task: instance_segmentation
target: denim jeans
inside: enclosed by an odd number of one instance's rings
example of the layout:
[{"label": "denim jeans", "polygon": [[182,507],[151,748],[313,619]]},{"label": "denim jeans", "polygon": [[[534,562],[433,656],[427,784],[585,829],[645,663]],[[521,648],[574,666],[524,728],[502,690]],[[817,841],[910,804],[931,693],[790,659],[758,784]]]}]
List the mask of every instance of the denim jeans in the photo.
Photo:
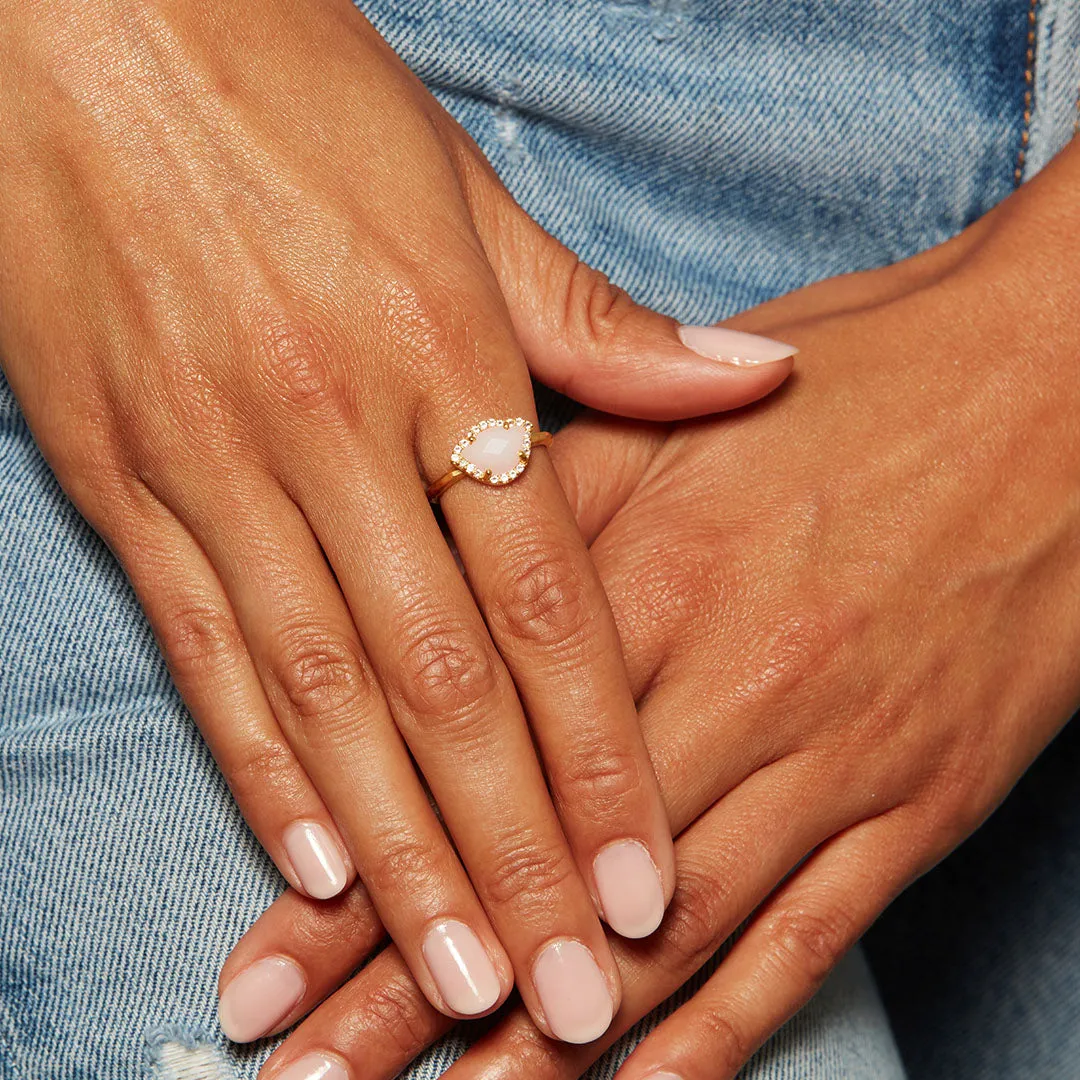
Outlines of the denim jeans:
[{"label": "denim jeans", "polygon": [[[518,199],[542,224],[643,302],[690,322],[713,320],[817,278],[894,261],[945,239],[985,212],[1048,160],[1074,133],[1080,84],[1079,0],[492,0],[362,0],[361,8],[481,145]],[[271,1046],[228,1047],[215,1023],[215,978],[230,947],[283,885],[250,835],[180,701],[120,568],[65,499],[38,453],[6,384],[0,378],[0,1076],[5,1080],[251,1079]],[[756,1080],[891,1080],[905,1077],[1077,1079],[1080,1067],[1080,813],[1074,793],[1080,750],[1068,731],[990,826],[896,906],[869,938],[869,953],[853,952],[814,1001],[759,1053],[745,1073]],[[409,1076],[436,1076],[462,1047],[456,1035],[420,1060]],[[639,1029],[596,1068],[596,1077],[609,1077]],[[1033,60],[1028,60],[1029,12],[1035,12]]]}]

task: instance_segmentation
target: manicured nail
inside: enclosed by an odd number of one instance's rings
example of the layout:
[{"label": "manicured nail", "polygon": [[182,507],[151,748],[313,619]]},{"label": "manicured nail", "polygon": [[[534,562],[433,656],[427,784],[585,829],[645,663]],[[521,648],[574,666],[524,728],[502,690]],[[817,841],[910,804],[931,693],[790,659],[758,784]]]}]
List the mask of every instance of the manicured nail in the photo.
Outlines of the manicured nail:
[{"label": "manicured nail", "polygon": [[295,963],[282,957],[269,957],[252,964],[233,979],[226,987],[220,998],[218,1011],[220,1027],[232,1042],[243,1043],[254,1041],[275,1028],[295,1007],[305,992],[305,979],[302,971]]},{"label": "manicured nail", "polygon": [[645,846],[638,841],[620,841],[611,844],[600,851],[593,863],[594,876],[604,918],[613,931],[627,938],[644,938],[656,930],[663,918],[665,907],[664,891],[658,871]]},{"label": "manicured nail", "polygon": [[799,352],[796,347],[765,337],[713,326],[685,326],[678,327],[678,335],[685,346],[702,356],[735,366],[753,366],[771,363],[795,356]]},{"label": "manicured nail", "polygon": [[590,1042],[600,1037],[610,1025],[614,1008],[607,982],[589,949],[579,942],[572,940],[561,940],[549,944],[540,954],[533,968],[533,979],[547,1022],[555,1038],[568,1043],[581,1044]]},{"label": "manicured nail", "polygon": [[340,1063],[320,1054],[310,1054],[299,1060],[279,1074],[274,1075],[273,1080],[349,1080],[349,1073]]},{"label": "manicured nail", "polygon": [[327,899],[337,895],[344,889],[347,879],[347,870],[339,845],[324,826],[316,822],[301,821],[291,824],[283,835],[283,842],[288,856],[304,890],[312,897],[318,899]]},{"label": "manicured nail", "polygon": [[448,919],[432,927],[423,939],[422,950],[429,969],[449,1009],[461,1015],[473,1015],[484,1012],[493,1006],[500,996],[502,987],[494,965],[476,934],[463,922]]}]

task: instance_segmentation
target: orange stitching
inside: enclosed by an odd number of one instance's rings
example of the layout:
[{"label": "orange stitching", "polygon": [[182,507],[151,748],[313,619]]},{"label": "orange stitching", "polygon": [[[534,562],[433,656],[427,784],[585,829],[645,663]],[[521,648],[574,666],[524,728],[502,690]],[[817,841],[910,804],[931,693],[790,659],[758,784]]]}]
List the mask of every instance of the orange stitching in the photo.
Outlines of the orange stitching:
[{"label": "orange stitching", "polygon": [[1015,184],[1019,186],[1022,181],[1027,148],[1030,140],[1030,127],[1032,112],[1037,14],[1038,0],[1029,0],[1026,63],[1024,76],[1025,82],[1023,125],[1021,132],[1021,146],[1018,154],[1014,177]]}]

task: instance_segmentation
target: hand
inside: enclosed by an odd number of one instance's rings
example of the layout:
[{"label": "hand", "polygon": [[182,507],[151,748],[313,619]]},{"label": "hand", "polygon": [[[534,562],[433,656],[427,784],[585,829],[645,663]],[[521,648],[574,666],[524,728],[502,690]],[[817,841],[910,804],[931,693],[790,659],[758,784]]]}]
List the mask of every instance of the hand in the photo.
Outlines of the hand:
[{"label": "hand", "polygon": [[[539,230],[512,202],[473,146],[346,0],[207,4],[118,0],[22,5],[0,0],[4,183],[0,187],[0,349],[8,377],[47,458],[74,501],[120,557],[149,615],[175,677],[258,836],[292,885],[317,898],[340,892],[352,874],[337,831],[417,982],[437,1007],[455,1016],[487,1012],[507,996],[513,975],[538,1024],[554,1036],[578,1041],[600,1034],[618,1002],[618,977],[596,913],[630,937],[652,931],[674,887],[670,830],[638,727],[611,612],[544,450],[517,484],[497,490],[466,480],[442,501],[473,591],[458,572],[425,495],[464,428],[487,415],[534,418],[529,371],[584,400],[633,414],[677,416],[745,403],[775,387],[791,369],[789,358],[752,368],[717,363],[684,348],[671,321],[639,309]],[[295,1000],[304,990],[301,970],[277,961],[249,974],[246,985]],[[274,1018],[235,1001],[222,1010],[226,1031],[237,1040],[264,1035]],[[560,1005],[567,980],[583,995],[572,1015]],[[454,842],[448,841],[409,753],[432,791]],[[535,735],[559,810],[553,806],[530,738]]]},{"label": "hand", "polygon": [[[449,1071],[448,1078],[567,1080],[580,1075],[615,1039],[692,975],[752,911],[756,916],[713,977],[634,1051],[620,1077],[731,1078],[759,1044],[810,996],[837,960],[900,889],[950,851],[989,814],[1080,701],[1080,489],[1071,332],[1080,303],[1069,252],[1044,251],[1034,304],[1025,252],[1045,221],[1076,220],[1079,154],[1075,150],[959,240],[892,269],[829,281],[748,314],[739,325],[794,340],[802,350],[801,378],[782,397],[733,419],[683,425],[670,434],[593,422],[566,433],[558,448],[560,471],[614,606],[648,745],[677,834],[678,887],[664,925],[647,943],[613,943],[623,980],[623,1006],[606,1036],[588,1047],[562,1047],[542,1037],[522,1010],[512,1012]],[[387,948],[312,1015],[270,1059],[262,1076],[284,1080],[298,1060],[336,1062],[325,1078],[392,1076],[448,1025],[420,1000],[395,949]],[[242,941],[222,977],[267,951],[291,955],[310,972],[311,993],[289,1019],[295,1019],[341,982],[377,943],[379,929],[359,890],[334,909],[314,914],[302,897],[286,893]]]}]

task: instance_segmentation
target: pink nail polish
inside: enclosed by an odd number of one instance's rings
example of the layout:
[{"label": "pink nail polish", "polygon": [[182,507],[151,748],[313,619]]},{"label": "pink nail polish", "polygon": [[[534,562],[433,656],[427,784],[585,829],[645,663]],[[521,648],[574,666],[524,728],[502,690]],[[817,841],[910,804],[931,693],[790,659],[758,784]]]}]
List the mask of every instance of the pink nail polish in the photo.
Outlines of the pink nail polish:
[{"label": "pink nail polish", "polygon": [[310,1054],[299,1060],[282,1072],[274,1076],[272,1080],[349,1080],[349,1073],[340,1063],[321,1054]]},{"label": "pink nail polish", "polygon": [[446,920],[432,927],[425,936],[422,946],[422,951],[430,971],[448,1007],[459,1015],[475,1015],[490,1009],[501,995],[502,987],[494,965],[476,934],[464,923],[454,920]]},{"label": "pink nail polish", "polygon": [[796,347],[769,338],[714,326],[679,326],[677,335],[686,347],[702,356],[735,366],[746,367],[768,364],[793,357],[799,352]]},{"label": "pink nail polish", "polygon": [[653,933],[662,921],[665,909],[664,891],[658,871],[646,847],[638,841],[620,841],[608,845],[596,855],[593,865],[594,876],[604,918],[613,931],[627,938],[643,938]]},{"label": "pink nail polish", "polygon": [[303,997],[306,985],[304,974],[294,962],[282,957],[269,957],[258,961],[242,971],[225,988],[219,1000],[219,1022],[223,1031],[231,1041],[242,1043],[254,1041],[272,1030],[287,1016]]},{"label": "pink nail polish", "polygon": [[534,984],[550,1029],[555,1038],[568,1043],[581,1044],[590,1042],[600,1037],[611,1024],[614,1008],[607,981],[589,949],[578,941],[563,939],[547,945],[534,963],[533,974]]},{"label": "pink nail polish", "polygon": [[317,899],[327,899],[339,894],[345,887],[347,879],[347,869],[339,845],[324,826],[316,822],[300,821],[288,826],[283,835],[284,847],[303,888],[309,895]]}]

